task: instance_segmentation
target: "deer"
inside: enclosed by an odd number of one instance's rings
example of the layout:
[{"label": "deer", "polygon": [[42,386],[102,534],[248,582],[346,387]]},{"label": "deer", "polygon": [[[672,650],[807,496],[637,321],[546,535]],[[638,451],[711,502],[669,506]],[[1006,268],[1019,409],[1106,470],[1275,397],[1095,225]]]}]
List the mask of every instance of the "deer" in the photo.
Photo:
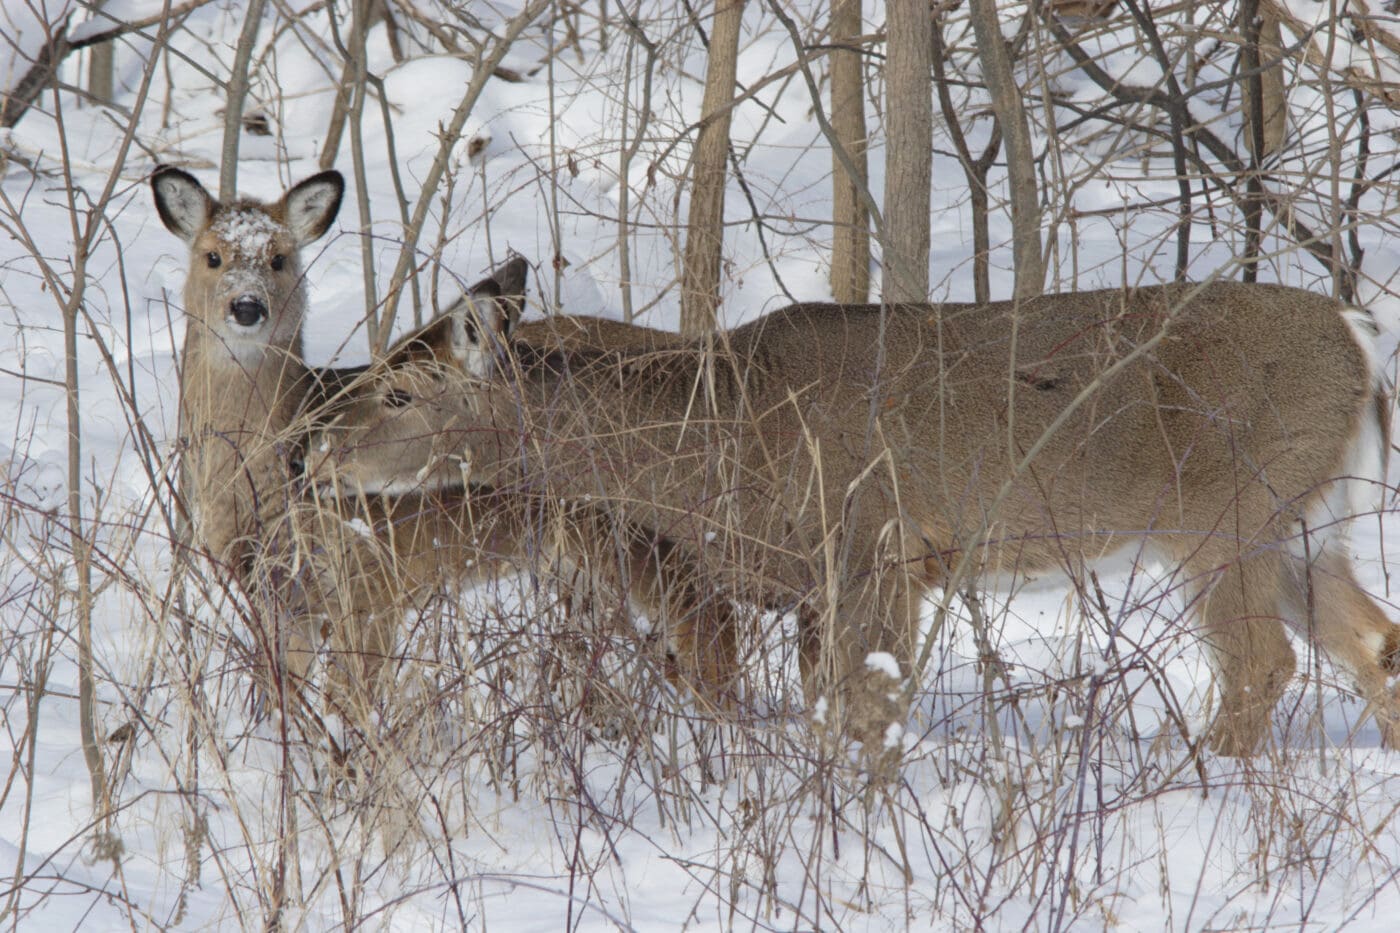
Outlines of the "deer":
[{"label": "deer", "polygon": [[326,171],[306,179],[269,204],[246,198],[222,205],[188,172],[164,165],[150,179],[157,212],[164,226],[188,246],[190,259],[184,291],[186,330],[181,356],[179,434],[184,448],[182,481],[190,501],[193,537],[218,563],[237,575],[246,574],[260,532],[282,505],[286,482],[285,430],[295,416],[309,371],[303,362],[302,332],[307,302],[299,251],[325,234],[339,210],[345,184],[339,172]]},{"label": "deer", "polygon": [[[392,345],[385,355],[365,370],[335,372],[306,402],[312,424],[305,447],[295,454],[290,468],[300,475],[323,451],[326,424],[342,417],[352,395],[364,390],[373,394],[379,436],[361,451],[367,471],[357,472],[353,463],[326,481],[307,484],[323,502],[359,502],[410,496],[423,502],[417,521],[433,524],[433,533],[424,538],[442,545],[426,554],[439,578],[465,582],[482,579],[474,539],[482,525],[491,529],[490,552],[515,571],[545,568],[576,602],[623,601],[618,614],[627,620],[642,616],[661,629],[666,641],[664,675],[677,688],[687,690],[710,711],[725,714],[735,711],[737,671],[734,614],[729,602],[701,585],[699,572],[666,537],[609,518],[582,502],[565,507],[527,490],[473,482],[462,470],[461,451],[440,443],[454,436],[438,427],[451,417],[457,401],[451,394],[463,362],[452,349],[478,341],[468,334],[483,317],[508,320],[514,333],[560,349],[588,347],[651,355],[679,342],[676,334],[601,318],[561,315],[517,325],[522,308],[524,263],[513,261],[467,291],[448,312]],[[459,515],[444,523],[432,514],[432,497],[445,494],[455,512],[471,512],[470,522]],[[380,630],[370,654],[386,650],[394,633]],[[404,378],[376,388],[374,373],[383,370]],[[399,558],[413,565],[423,559],[411,549]],[[360,576],[382,579],[382,570]]]},{"label": "deer", "polygon": [[[520,563],[539,514],[525,498],[444,485],[357,492],[345,497],[307,495],[295,480],[298,444],[319,408],[365,368],[309,368],[303,360],[302,335],[307,303],[299,251],[322,237],[335,220],[345,187],[338,171],[322,172],[295,185],[272,204],[249,199],[221,205],[192,174],[163,166],[150,179],[161,222],[187,245],[191,253],[184,295],[187,330],[181,357],[180,426],[184,499],[189,503],[193,542],[272,614],[290,615],[281,646],[258,633],[260,654],[304,683],[319,643],[328,639],[341,663],[343,702],[364,708],[375,698],[383,659],[391,653],[403,612],[449,584],[481,583]],[[640,605],[657,605],[660,593],[677,589],[658,580],[668,565],[664,545],[634,537],[621,541],[630,562],[618,585],[637,590]],[[519,317],[529,264],[517,256],[466,291],[462,302],[489,302],[501,316]]]},{"label": "deer", "polygon": [[[181,482],[188,505],[192,543],[204,551],[225,576],[252,593],[265,610],[296,615],[280,648],[258,634],[260,653],[268,660],[286,650],[291,673],[303,679],[320,636],[317,618],[330,615],[355,618],[358,624],[332,626],[357,646],[364,617],[382,608],[372,594],[392,593],[401,598],[426,576],[409,546],[400,553],[376,554],[353,534],[336,534],[351,517],[377,522],[417,515],[424,531],[450,520],[452,496],[438,496],[431,510],[409,501],[350,504],[323,514],[297,498],[285,460],[301,434],[296,425],[309,393],[327,393],[359,370],[309,369],[303,361],[302,334],[308,302],[299,252],[325,234],[337,215],[344,191],[343,177],[336,171],[321,172],[292,187],[272,204],[246,198],[222,205],[192,175],[175,167],[160,167],[150,178],[156,209],[165,227],[188,245],[190,258],[184,293],[186,333],[181,355],[179,432],[183,448]],[[313,555],[332,553],[342,587],[327,586],[326,577],[295,579],[289,568],[298,563],[297,547]],[[393,589],[371,589],[389,564],[408,579]],[[521,529],[512,529],[506,540],[516,542]],[[367,656],[362,646],[344,653]],[[483,524],[494,528],[494,515]]]},{"label": "deer", "polygon": [[[315,437],[309,472],[321,482],[391,484],[404,475],[442,482],[451,474],[492,489],[525,488],[667,541],[681,564],[701,569],[700,583],[743,605],[798,607],[800,676],[814,720],[880,754],[898,754],[920,657],[920,609],[932,590],[963,587],[988,568],[1024,574],[1072,570],[1128,547],[1151,547],[1188,580],[1188,607],[1211,657],[1221,699],[1205,739],[1223,757],[1253,756],[1270,740],[1271,714],[1296,666],[1290,627],[1349,670],[1387,749],[1400,747],[1400,629],[1357,583],[1346,546],[1346,523],[1384,476],[1391,402],[1373,357],[1378,330],[1369,311],[1285,286],[1214,281],[1067,293],[984,304],[872,305],[797,303],[730,330],[646,350],[541,341],[489,307],[430,326],[431,353],[386,358],[350,386]],[[445,449],[459,451],[451,467],[436,460]],[[396,428],[415,418],[411,436]]]}]

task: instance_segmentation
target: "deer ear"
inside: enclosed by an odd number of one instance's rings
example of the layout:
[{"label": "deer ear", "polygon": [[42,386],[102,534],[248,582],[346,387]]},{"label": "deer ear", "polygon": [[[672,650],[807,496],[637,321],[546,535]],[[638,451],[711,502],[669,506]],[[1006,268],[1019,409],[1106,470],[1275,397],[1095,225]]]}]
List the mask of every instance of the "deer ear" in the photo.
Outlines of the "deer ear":
[{"label": "deer ear", "polygon": [[342,201],[344,190],[343,176],[337,171],[331,170],[313,176],[297,184],[284,195],[281,203],[282,213],[298,248],[303,247],[324,235],[337,215]]},{"label": "deer ear", "polygon": [[451,322],[450,340],[452,356],[466,373],[483,378],[489,377],[495,370],[495,358],[505,337],[513,323],[503,309],[503,302],[499,298],[469,293],[461,297],[444,316]]},{"label": "deer ear", "polygon": [[187,243],[191,243],[208,222],[218,204],[207,192],[196,178],[183,170],[168,166],[159,166],[150,179],[157,210],[164,226]]},{"label": "deer ear", "polygon": [[504,335],[514,330],[523,312],[529,266],[528,262],[523,256],[515,255],[493,271],[490,276],[471,286],[466,295],[482,304],[481,299],[492,299],[503,316],[503,325],[497,332]]}]

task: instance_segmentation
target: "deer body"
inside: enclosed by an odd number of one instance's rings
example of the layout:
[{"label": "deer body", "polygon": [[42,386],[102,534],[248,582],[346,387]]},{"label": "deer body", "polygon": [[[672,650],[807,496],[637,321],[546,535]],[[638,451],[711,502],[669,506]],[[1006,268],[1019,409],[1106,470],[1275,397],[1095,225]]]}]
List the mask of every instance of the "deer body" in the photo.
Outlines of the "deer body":
[{"label": "deer body", "polygon": [[[1400,671],[1400,631],[1356,585],[1332,514],[1357,463],[1375,462],[1386,425],[1369,356],[1366,314],[1310,293],[1274,286],[1216,283],[1049,296],[1013,304],[892,307],[797,305],[702,342],[645,351],[559,348],[519,337],[503,341],[498,364],[462,374],[458,408],[429,418],[451,437],[435,443],[467,450],[472,480],[502,489],[518,484],[593,507],[671,542],[718,589],[745,602],[805,605],[804,679],[814,692],[832,690],[849,734],[877,743],[900,714],[891,655],[903,677],[914,658],[920,602],[927,588],[965,582],[968,571],[1070,569],[1126,541],[1149,541],[1182,567],[1194,595],[1191,603],[1217,664],[1223,702],[1211,738],[1224,754],[1248,754],[1267,736],[1268,715],[1294,667],[1283,623],[1295,625],[1353,671],[1390,747],[1400,746],[1400,703],[1387,680]],[[325,438],[324,472],[354,472],[377,442],[377,423],[363,398]],[[412,399],[412,365],[374,376]],[[472,361],[471,329],[464,329],[454,355]],[[1299,522],[1318,534],[1303,543]]]}]

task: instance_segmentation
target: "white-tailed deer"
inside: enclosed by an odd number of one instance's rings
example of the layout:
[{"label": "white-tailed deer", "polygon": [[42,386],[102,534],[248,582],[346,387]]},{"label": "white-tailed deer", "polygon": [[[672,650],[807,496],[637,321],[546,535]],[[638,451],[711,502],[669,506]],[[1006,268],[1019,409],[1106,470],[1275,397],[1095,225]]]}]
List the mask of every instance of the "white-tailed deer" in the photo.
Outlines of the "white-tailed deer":
[{"label": "white-tailed deer", "polygon": [[[711,706],[728,707],[737,670],[733,606],[703,581],[700,569],[663,536],[616,519],[584,502],[565,504],[515,484],[500,488],[473,482],[463,467],[463,449],[451,443],[461,438],[450,428],[463,399],[458,393],[462,368],[482,368],[486,344],[474,332],[482,318],[514,328],[523,297],[524,277],[509,264],[492,275],[505,284],[492,288],[492,279],[475,285],[449,313],[395,343],[384,357],[348,385],[341,373],[310,401],[313,422],[353,417],[356,406],[368,406],[376,419],[376,436],[334,475],[320,473],[316,489],[324,501],[351,502],[410,496],[425,500],[416,521],[433,523],[431,500],[447,492],[453,517],[437,522],[428,540],[443,541],[443,549],[420,556],[409,550],[401,556],[410,565],[432,559],[440,579],[481,578],[470,555],[476,544],[462,541],[489,533],[490,552],[524,570],[545,556],[562,583],[594,593],[601,587],[626,597],[630,609],[664,626],[675,651],[667,675],[690,687]],[[678,335],[596,318],[558,317],[520,325],[514,332],[538,344],[563,350],[606,348],[641,356],[681,344]],[[314,463],[324,459],[325,424],[315,427],[304,461]],[[366,651],[384,650],[392,644],[393,631],[377,629]],[[379,372],[393,373],[392,382],[378,383]],[[397,539],[414,540],[414,530],[399,532]],[[469,359],[457,353],[470,346]],[[358,545],[355,560],[368,545]],[[361,575],[377,579],[381,571]]]},{"label": "white-tailed deer", "polygon": [[[295,424],[304,395],[317,387],[323,393],[351,376],[333,370],[309,371],[303,362],[302,333],[307,304],[299,251],[326,233],[338,212],[344,185],[339,172],[324,172],[300,182],[272,204],[246,199],[221,205],[191,174],[164,166],[150,179],[156,206],[164,225],[190,247],[190,264],[185,289],[186,334],[181,361],[180,431],[184,445],[182,486],[191,510],[193,541],[258,599],[263,612],[295,615],[286,631],[298,656],[290,659],[294,673],[305,673],[322,615],[337,619],[331,627],[345,656],[363,654],[366,619],[389,601],[420,589],[424,572],[411,547],[426,551],[416,532],[402,535],[410,544],[399,552],[372,547],[343,528],[353,518],[379,526],[397,516],[432,516],[418,523],[429,528],[452,521],[450,493],[426,510],[405,502],[351,502],[326,512],[298,498],[289,482],[286,457],[302,434]],[[318,564],[345,571],[337,589],[323,573],[292,579],[302,564]],[[405,582],[394,588],[372,586],[391,561]],[[488,552],[494,520],[476,532]],[[259,654],[271,655],[278,649],[259,637]],[[515,526],[505,538],[514,546],[522,530]],[[478,559],[484,573],[491,561]]]},{"label": "white-tailed deer", "polygon": [[[1367,312],[1287,287],[1222,282],[1046,296],[1016,303],[895,307],[796,305],[706,340],[643,350],[562,345],[515,331],[491,307],[430,332],[434,352],[389,358],[366,373],[316,440],[312,474],[369,485],[458,474],[495,489],[526,488],[665,539],[709,584],[742,603],[805,606],[800,655],[809,696],[832,692],[827,715],[866,743],[890,742],[902,716],[900,679],[912,672],[921,601],[930,587],[965,584],[982,567],[1021,570],[1072,569],[1122,545],[1150,543],[1181,568],[1193,586],[1190,605],[1215,659],[1222,699],[1210,740],[1223,755],[1250,755],[1268,737],[1270,713],[1295,668],[1285,622],[1351,670],[1389,748],[1400,748],[1400,631],[1354,580],[1344,537],[1350,487],[1374,479],[1388,444],[1388,405],[1370,356],[1376,330]],[[450,470],[434,459],[443,451],[461,452]]]},{"label": "white-tailed deer", "polygon": [[299,183],[271,205],[246,198],[226,205],[211,197],[194,177],[179,169],[163,166],[150,178],[156,206],[163,224],[190,247],[190,264],[184,292],[186,332],[181,361],[180,433],[184,444],[183,487],[191,507],[194,541],[237,576],[245,576],[263,530],[278,519],[286,504],[286,430],[295,415],[306,376],[300,344],[307,302],[299,251],[326,233],[338,212],[345,186],[339,172],[323,172]]}]

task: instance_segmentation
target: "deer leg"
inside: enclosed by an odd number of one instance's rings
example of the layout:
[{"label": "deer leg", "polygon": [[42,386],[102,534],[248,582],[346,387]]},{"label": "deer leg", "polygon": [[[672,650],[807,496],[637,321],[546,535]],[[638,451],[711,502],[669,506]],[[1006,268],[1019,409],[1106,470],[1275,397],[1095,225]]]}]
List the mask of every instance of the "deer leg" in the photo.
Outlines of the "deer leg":
[{"label": "deer leg", "polygon": [[715,585],[709,585],[698,563],[680,548],[665,539],[650,541],[634,536],[629,549],[633,589],[664,627],[674,650],[675,664],[671,671],[697,698],[718,712],[733,713],[739,676],[737,628],[737,612],[725,593]]},{"label": "deer leg", "polygon": [[901,749],[898,743],[907,712],[903,697],[903,681],[909,674],[919,634],[919,611],[923,598],[922,581],[901,570],[883,569],[860,581],[839,596],[835,611],[805,625],[799,652],[807,657],[805,692],[827,699],[826,709],[814,713],[824,724],[863,744],[868,755],[878,756]]},{"label": "deer leg", "polygon": [[1295,589],[1293,602],[1303,609],[1297,626],[1334,660],[1348,668],[1354,677],[1358,691],[1369,704],[1380,728],[1383,748],[1400,749],[1400,629],[1356,581],[1349,560],[1340,549],[1324,552],[1309,566],[1299,559],[1293,563],[1291,581]]},{"label": "deer leg", "polygon": [[1201,547],[1185,565],[1194,579],[1209,580],[1196,609],[1214,664],[1221,695],[1220,708],[1210,730],[1210,747],[1219,755],[1244,758],[1257,752],[1268,738],[1271,712],[1294,672],[1295,658],[1279,615],[1282,580],[1281,552],[1275,548],[1244,557],[1237,546]]}]

